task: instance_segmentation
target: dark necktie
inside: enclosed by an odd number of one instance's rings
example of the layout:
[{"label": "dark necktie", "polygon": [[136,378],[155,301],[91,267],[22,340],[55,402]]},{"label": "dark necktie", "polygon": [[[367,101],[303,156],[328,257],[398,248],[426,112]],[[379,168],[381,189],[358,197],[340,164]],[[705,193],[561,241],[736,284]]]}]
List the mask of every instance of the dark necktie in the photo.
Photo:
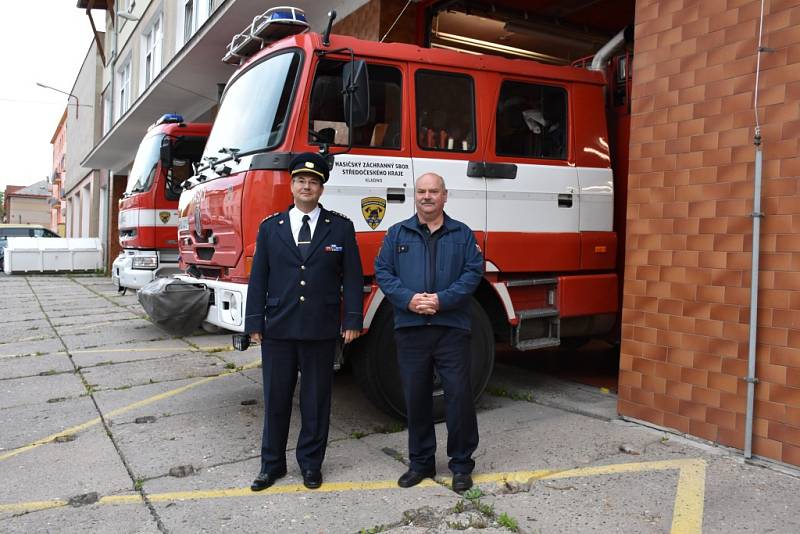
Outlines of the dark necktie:
[{"label": "dark necktie", "polygon": [[309,222],[310,218],[309,215],[304,215],[302,219],[302,225],[299,232],[298,237],[298,247],[302,257],[305,259],[309,248],[311,243],[311,232]]}]

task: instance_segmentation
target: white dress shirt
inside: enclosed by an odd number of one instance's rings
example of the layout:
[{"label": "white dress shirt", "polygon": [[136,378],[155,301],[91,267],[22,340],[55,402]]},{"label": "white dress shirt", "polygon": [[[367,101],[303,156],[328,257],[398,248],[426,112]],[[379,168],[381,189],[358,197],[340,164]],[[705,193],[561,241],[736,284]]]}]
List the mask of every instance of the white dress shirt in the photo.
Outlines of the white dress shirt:
[{"label": "white dress shirt", "polygon": [[304,213],[296,207],[292,207],[289,211],[289,215],[292,234],[296,245],[297,244],[300,230],[302,226],[302,219],[304,215],[309,215],[309,224],[312,240],[314,234],[315,228],[321,211],[319,205],[309,213]]}]

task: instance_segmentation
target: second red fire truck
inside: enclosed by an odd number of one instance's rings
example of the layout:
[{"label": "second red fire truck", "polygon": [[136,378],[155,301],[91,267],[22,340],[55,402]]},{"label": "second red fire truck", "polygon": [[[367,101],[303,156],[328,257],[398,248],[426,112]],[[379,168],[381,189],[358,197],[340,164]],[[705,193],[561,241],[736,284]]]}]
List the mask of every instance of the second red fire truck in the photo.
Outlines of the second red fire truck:
[{"label": "second red fire truck", "polygon": [[176,231],[178,224],[178,202],[181,192],[181,183],[192,175],[192,165],[200,159],[211,125],[203,123],[185,123],[181,115],[167,114],[158,119],[150,128],[140,144],[129,174],[126,189],[120,202],[118,223],[120,243],[123,249],[112,265],[112,281],[122,293],[127,289],[139,289],[157,277],[169,276],[178,272],[178,247]]}]

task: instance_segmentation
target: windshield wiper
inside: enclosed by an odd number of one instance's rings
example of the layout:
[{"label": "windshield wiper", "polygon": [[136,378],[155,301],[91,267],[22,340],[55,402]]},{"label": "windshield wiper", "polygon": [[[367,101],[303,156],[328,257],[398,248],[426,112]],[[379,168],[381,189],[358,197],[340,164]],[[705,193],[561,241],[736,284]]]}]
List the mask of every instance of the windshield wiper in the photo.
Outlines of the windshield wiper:
[{"label": "windshield wiper", "polygon": [[223,147],[217,152],[225,154],[230,155],[233,160],[238,164],[241,159],[237,156],[241,149],[232,147],[231,148]]}]

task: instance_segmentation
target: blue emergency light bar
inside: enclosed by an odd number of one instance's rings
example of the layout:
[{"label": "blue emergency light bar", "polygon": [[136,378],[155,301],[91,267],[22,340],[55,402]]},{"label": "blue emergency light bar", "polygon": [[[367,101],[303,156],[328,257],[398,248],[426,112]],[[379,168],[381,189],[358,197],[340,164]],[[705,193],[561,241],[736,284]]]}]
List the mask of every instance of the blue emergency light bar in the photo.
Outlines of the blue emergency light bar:
[{"label": "blue emergency light bar", "polygon": [[182,115],[176,114],[163,114],[155,123],[156,126],[161,124],[170,123],[183,123],[184,119]]}]

